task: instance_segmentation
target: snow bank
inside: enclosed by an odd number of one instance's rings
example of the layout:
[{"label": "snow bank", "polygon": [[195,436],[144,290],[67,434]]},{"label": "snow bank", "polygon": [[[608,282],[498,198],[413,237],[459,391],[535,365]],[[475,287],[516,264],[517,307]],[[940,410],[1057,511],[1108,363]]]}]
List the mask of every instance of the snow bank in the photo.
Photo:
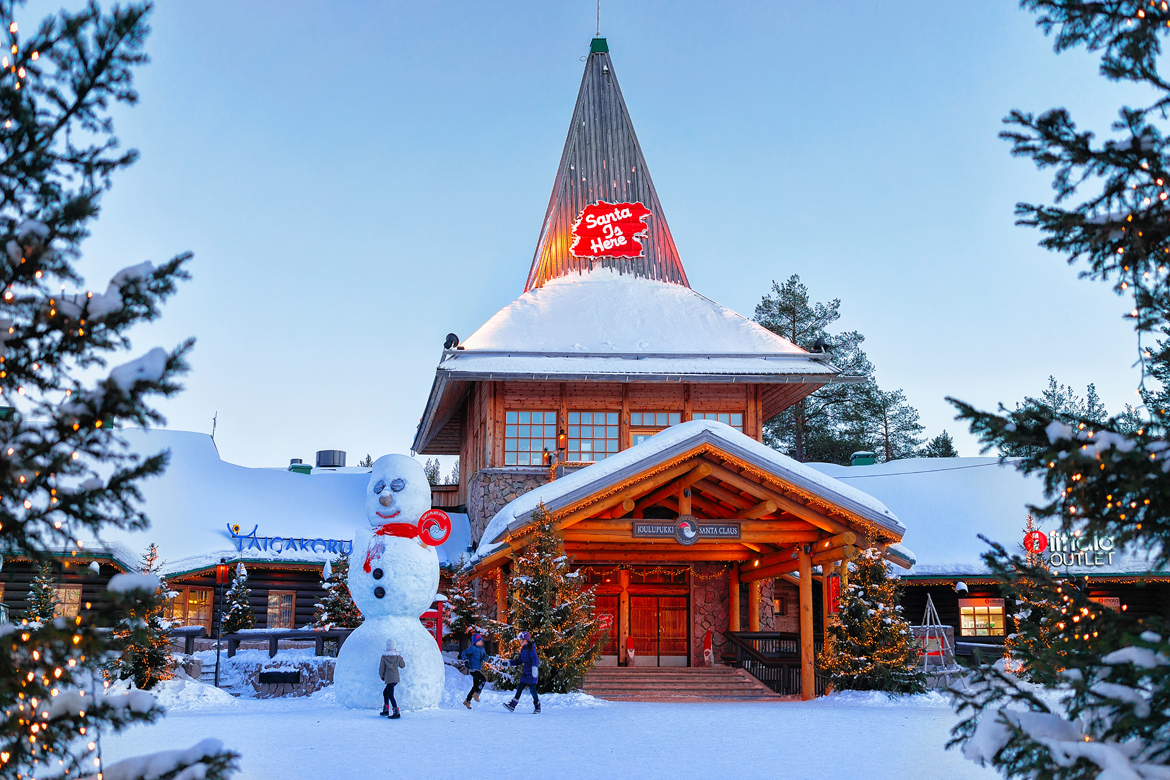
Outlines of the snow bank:
[{"label": "snow bank", "polygon": [[180,767],[188,767],[175,776],[175,780],[202,780],[208,768],[200,760],[213,757],[223,749],[223,744],[220,740],[208,738],[185,750],[170,750],[128,758],[105,767],[102,776],[105,780],[138,780],[142,778],[157,778],[174,771]]},{"label": "snow bank", "polygon": [[196,680],[175,678],[161,682],[149,691],[161,706],[169,712],[177,712],[237,708],[241,705],[239,700],[226,691]]},{"label": "snow bank", "polygon": [[936,707],[951,708],[951,697],[937,691],[930,691],[920,694],[893,694],[877,691],[840,691],[815,699],[810,703],[814,706],[884,707]]}]

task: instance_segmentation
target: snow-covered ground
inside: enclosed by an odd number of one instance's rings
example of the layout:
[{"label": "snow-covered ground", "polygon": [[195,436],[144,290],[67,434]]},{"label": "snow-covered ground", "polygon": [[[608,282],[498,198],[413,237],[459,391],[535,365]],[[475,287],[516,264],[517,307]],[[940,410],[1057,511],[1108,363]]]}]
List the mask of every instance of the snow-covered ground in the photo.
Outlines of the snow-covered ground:
[{"label": "snow-covered ground", "polygon": [[206,737],[217,737],[242,755],[240,778],[248,780],[330,777],[340,772],[355,778],[397,777],[422,778],[453,776],[489,777],[508,776],[555,778],[635,776],[642,780],[685,777],[816,778],[861,771],[873,780],[916,778],[993,778],[997,775],[943,749],[955,717],[940,694],[892,699],[882,694],[847,693],[808,703],[606,703],[582,694],[542,697],[543,714],[534,716],[527,694],[514,714],[501,705],[511,693],[486,691],[470,713],[460,704],[471,680],[448,667],[447,689],[440,709],[407,713],[394,722],[373,712],[348,710],[338,706],[329,688],[309,697],[264,700],[239,698],[194,681],[168,681],[157,696],[170,711],[163,721],[102,740],[106,762],[151,751],[189,746]]}]

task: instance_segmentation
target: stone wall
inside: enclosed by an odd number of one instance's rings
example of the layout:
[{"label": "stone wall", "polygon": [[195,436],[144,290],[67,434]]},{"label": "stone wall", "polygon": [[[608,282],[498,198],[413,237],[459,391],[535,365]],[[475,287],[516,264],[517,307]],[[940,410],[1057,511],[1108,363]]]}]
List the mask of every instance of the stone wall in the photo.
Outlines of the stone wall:
[{"label": "stone wall", "polygon": [[467,505],[472,541],[478,544],[488,523],[499,510],[516,498],[550,481],[549,469],[541,467],[512,467],[508,468],[486,468],[480,470],[470,477],[467,490]]},{"label": "stone wall", "polygon": [[703,655],[703,641],[707,631],[711,630],[716,665],[720,662],[720,653],[726,639],[723,633],[728,627],[729,577],[727,565],[722,563],[694,563],[692,569],[691,605],[692,620],[691,666],[705,666]]},{"label": "stone wall", "polygon": [[[327,657],[313,657],[294,661],[274,659],[266,664],[244,662],[243,667],[243,683],[251,687],[257,698],[272,698],[284,696],[307,696],[333,683],[336,659]],[[299,684],[283,683],[259,683],[260,672],[293,672],[300,671],[300,680]]]}]

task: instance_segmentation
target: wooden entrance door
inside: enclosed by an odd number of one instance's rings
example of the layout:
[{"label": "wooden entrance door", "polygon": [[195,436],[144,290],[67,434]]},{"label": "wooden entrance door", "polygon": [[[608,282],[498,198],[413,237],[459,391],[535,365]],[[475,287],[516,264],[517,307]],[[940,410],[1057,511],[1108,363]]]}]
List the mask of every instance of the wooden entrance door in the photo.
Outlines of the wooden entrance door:
[{"label": "wooden entrance door", "polygon": [[630,626],[628,646],[634,648],[636,655],[636,666],[686,666],[689,648],[687,626],[688,618],[687,599],[683,597],[643,596],[630,596]]},{"label": "wooden entrance door", "polygon": [[618,596],[596,596],[595,601],[595,614],[600,622],[599,639],[603,646],[602,655],[617,657],[619,650],[619,636],[618,632],[619,610],[619,604],[620,600]]}]

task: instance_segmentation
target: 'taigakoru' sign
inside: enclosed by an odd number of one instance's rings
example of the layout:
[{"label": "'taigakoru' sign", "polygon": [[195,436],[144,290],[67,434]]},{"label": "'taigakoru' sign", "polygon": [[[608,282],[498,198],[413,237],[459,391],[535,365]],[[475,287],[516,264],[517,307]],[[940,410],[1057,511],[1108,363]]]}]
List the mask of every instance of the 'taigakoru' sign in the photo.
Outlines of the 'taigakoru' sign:
[{"label": "'taigakoru' sign", "polygon": [[248,534],[241,533],[240,526],[228,524],[228,531],[240,552],[255,549],[265,552],[280,553],[301,551],[317,553],[350,554],[353,548],[353,540],[341,540],[318,538],[312,539],[306,538],[274,536],[257,536],[258,525]]},{"label": "'taigakoru' sign", "polygon": [[1024,536],[1024,546],[1027,552],[1040,555],[1051,548],[1044,560],[1051,567],[1068,566],[1094,567],[1111,566],[1116,552],[1114,540],[1106,536],[1080,536],[1059,531],[1053,532],[1050,536],[1040,531],[1032,531]]},{"label": "'taigakoru' sign", "polygon": [[641,203],[609,203],[600,201],[585,207],[571,229],[573,240],[570,251],[573,256],[583,258],[612,257],[641,257],[643,252],[642,243],[637,240],[648,228],[644,220],[652,212]]}]

